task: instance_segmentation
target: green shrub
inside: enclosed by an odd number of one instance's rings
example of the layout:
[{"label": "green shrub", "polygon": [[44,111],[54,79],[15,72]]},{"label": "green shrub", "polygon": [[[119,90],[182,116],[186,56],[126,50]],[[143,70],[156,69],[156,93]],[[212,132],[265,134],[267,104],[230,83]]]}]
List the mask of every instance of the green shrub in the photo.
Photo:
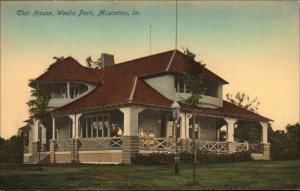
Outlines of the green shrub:
[{"label": "green shrub", "polygon": [[132,162],[135,164],[170,164],[174,162],[174,154],[169,154],[171,153],[162,152],[164,153],[157,153],[143,154],[139,154],[135,157],[132,158]]},{"label": "green shrub", "polygon": [[[213,152],[201,151],[197,151],[196,157],[196,161],[199,163],[203,163],[222,162],[233,162],[244,161],[248,161],[252,160],[250,152],[239,152],[230,154],[222,153],[216,154],[218,153]],[[172,153],[168,153],[164,152],[162,153],[140,154],[139,153],[136,157],[132,158],[132,162],[135,164],[170,164],[174,163],[174,154]],[[185,164],[194,162],[193,161],[193,154],[189,152],[181,152],[180,155],[180,163]]]}]

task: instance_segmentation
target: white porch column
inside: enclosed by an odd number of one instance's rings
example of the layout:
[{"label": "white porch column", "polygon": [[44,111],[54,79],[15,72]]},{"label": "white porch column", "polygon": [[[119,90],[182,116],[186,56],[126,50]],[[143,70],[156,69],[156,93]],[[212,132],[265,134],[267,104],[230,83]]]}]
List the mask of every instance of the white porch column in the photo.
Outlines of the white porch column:
[{"label": "white porch column", "polygon": [[67,96],[66,94],[67,99],[70,99],[70,84],[71,83],[67,82]]},{"label": "white porch column", "polygon": [[32,127],[33,133],[32,131],[33,135],[32,133],[33,137],[32,135],[32,141],[35,142],[39,141],[39,135],[38,137],[39,133],[39,128],[38,127],[40,120],[39,119],[33,118],[33,127],[32,125],[33,129]]},{"label": "white porch column", "polygon": [[52,121],[52,140],[55,140],[55,119],[53,116]]},{"label": "white porch column", "polygon": [[180,138],[186,138],[186,114],[184,113],[180,113],[180,119],[181,117],[180,124]]},{"label": "white porch column", "polygon": [[119,108],[119,109],[124,115],[124,129],[123,136],[138,136],[138,114],[146,108],[141,107],[133,106],[131,107]]},{"label": "white porch column", "polygon": [[47,130],[46,125],[45,127],[42,123],[41,126],[41,142],[42,144],[46,144],[47,143],[46,138],[47,134]]},{"label": "white porch column", "polygon": [[82,114],[75,114],[76,119],[75,128],[76,133],[75,134],[75,138],[79,138],[80,137],[79,134],[79,125],[80,127],[79,118],[80,118]]},{"label": "white porch column", "polygon": [[71,117],[72,123],[72,138],[75,138],[75,130],[76,118],[75,114],[69,115],[70,119]]},{"label": "white porch column", "polygon": [[233,118],[224,118],[224,119],[227,123],[227,142],[234,142],[234,126],[237,121],[237,119]]},{"label": "white porch column", "polygon": [[188,139],[190,135],[189,134],[190,123],[189,122],[192,117],[192,114],[186,114],[186,130],[185,128],[186,132],[186,136]]},{"label": "white porch column", "polygon": [[189,120],[192,116],[191,114],[185,113],[180,113],[181,123],[180,136],[181,134],[180,138],[189,138]]},{"label": "white porch column", "polygon": [[268,124],[265,122],[260,122],[260,123],[262,127],[261,137],[261,141],[263,144],[267,144],[268,142]]}]

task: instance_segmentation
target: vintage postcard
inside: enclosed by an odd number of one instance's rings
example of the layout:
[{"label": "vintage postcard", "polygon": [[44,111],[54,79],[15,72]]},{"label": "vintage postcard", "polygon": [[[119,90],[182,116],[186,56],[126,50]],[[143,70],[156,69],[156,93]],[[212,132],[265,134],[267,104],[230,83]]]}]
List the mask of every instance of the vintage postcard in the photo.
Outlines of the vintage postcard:
[{"label": "vintage postcard", "polygon": [[136,189],[299,189],[299,132],[299,74],[299,1],[175,1],[1,1],[1,190],[20,189],[38,190],[61,189],[65,190]]}]

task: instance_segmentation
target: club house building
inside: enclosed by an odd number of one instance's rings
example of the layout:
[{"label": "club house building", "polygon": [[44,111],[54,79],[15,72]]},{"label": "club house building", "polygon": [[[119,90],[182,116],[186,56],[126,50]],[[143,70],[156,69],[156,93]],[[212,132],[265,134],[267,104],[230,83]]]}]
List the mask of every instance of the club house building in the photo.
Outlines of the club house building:
[{"label": "club house building", "polygon": [[[223,99],[223,86],[229,83],[205,67],[202,71],[202,77],[205,91],[201,99],[201,105],[194,108],[184,101],[190,94],[186,91],[185,76],[185,69],[187,62],[187,57],[181,52],[177,50],[172,50],[120,63],[115,65],[113,55],[107,54],[101,54],[102,68],[91,68],[83,66],[70,56],[51,67],[44,73],[29,83],[30,88],[48,91],[52,95],[49,103],[50,117],[43,119],[31,118],[27,120],[24,153],[24,164],[35,164],[39,162],[58,163],[131,163],[131,159],[138,153],[165,152],[175,152],[175,137],[177,128],[177,144],[180,151],[190,151],[192,134],[195,133],[197,149],[220,153],[230,153],[251,150],[255,159],[269,159],[269,151],[270,145],[267,138],[267,131],[269,119],[258,114],[239,107]],[[235,123],[240,120],[259,123],[261,127],[261,144],[251,145],[246,142],[237,142],[234,138]],[[174,125],[172,106],[175,100],[180,106],[178,125]],[[226,141],[219,141],[219,129],[226,125]],[[192,129],[192,109],[196,112],[196,125],[194,133]]]}]

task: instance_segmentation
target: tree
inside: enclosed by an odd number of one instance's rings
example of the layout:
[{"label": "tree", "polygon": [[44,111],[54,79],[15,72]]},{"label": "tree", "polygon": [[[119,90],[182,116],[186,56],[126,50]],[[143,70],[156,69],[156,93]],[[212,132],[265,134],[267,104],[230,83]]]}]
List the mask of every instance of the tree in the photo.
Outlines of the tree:
[{"label": "tree", "polygon": [[56,61],[50,65],[47,70],[49,70],[54,67],[52,66],[56,66],[55,65],[60,63],[65,59],[64,56],[58,57],[54,56],[53,59]]},{"label": "tree", "polygon": [[[250,143],[260,143],[261,139],[261,128],[259,123],[239,120],[237,123],[237,127],[234,132],[234,138],[241,142],[247,141]],[[260,104],[259,100],[256,96],[253,100],[250,97],[244,93],[237,92],[235,96],[231,94],[226,94],[226,97],[228,101],[240,107],[255,113],[257,113],[258,107]]]},{"label": "tree", "polygon": [[187,59],[186,68],[185,67],[186,75],[186,87],[187,91],[191,94],[186,100],[186,102],[192,106],[192,116],[193,122],[192,126],[193,152],[194,157],[193,162],[193,185],[195,185],[196,184],[195,171],[196,153],[195,140],[195,108],[200,104],[200,100],[202,93],[203,95],[204,88],[202,82],[201,74],[203,69],[206,65],[201,62],[203,61],[195,61],[195,59],[196,55],[194,53],[190,52],[188,48],[184,49],[184,51],[185,56],[186,55]]},{"label": "tree", "polygon": [[38,119],[42,119],[49,116],[49,110],[48,106],[50,99],[50,93],[45,90],[36,89],[32,89],[34,90],[31,90],[31,98],[27,103],[29,110],[31,116]]},{"label": "tree", "polygon": [[288,124],[286,127],[286,132],[282,130],[280,130],[274,131],[270,126],[268,131],[269,135],[269,141],[271,144],[270,152],[272,160],[283,160],[300,159],[300,123],[297,123],[293,125]]},{"label": "tree", "polygon": [[[31,98],[27,103],[27,104],[29,108],[30,115],[34,118],[38,119],[38,130],[41,126],[42,120],[47,117],[49,117],[49,110],[48,106],[50,99],[50,93],[45,90],[37,89],[33,89],[35,90],[31,90]],[[39,159],[40,157],[40,150],[39,153]]]},{"label": "tree", "polygon": [[250,99],[250,97],[244,93],[237,92],[235,96],[234,96],[231,94],[226,94],[226,97],[228,101],[240,107],[256,113],[260,104],[259,100],[256,96],[254,99]]},{"label": "tree", "polygon": [[0,137],[0,163],[16,163],[14,164],[22,163],[23,159],[23,140],[22,136],[18,135],[14,135],[9,139],[6,140]]},{"label": "tree", "polygon": [[239,120],[237,123],[237,127],[234,132],[234,136],[237,141],[242,142],[246,141],[253,144],[259,144],[261,141],[261,127],[259,123],[258,122],[254,122],[244,121]]},{"label": "tree", "polygon": [[87,67],[92,68],[94,66],[95,67],[99,67],[99,68],[103,67],[102,64],[101,60],[95,61],[92,60],[91,56],[87,57],[89,58],[86,58]]}]

